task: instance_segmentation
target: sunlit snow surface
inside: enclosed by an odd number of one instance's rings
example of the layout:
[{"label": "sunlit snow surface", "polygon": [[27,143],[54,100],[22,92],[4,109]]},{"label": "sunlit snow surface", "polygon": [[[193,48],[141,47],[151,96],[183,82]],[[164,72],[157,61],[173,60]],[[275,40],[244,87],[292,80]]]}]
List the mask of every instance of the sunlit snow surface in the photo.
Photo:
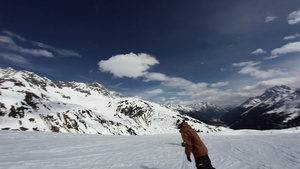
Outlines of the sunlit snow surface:
[{"label": "sunlit snow surface", "polygon": [[[73,168],[84,169],[82,168],[93,169],[190,169],[195,168],[193,163],[188,162],[184,153],[184,148],[180,146],[181,139],[180,133],[176,134],[149,135],[141,136],[123,136],[71,134],[39,132],[24,132],[0,131],[0,168],[9,169],[39,169],[44,168],[66,169]],[[300,169],[300,130],[292,129],[287,130],[273,131],[264,131],[264,132],[244,130],[240,131],[226,131],[218,133],[200,134],[200,136],[209,149],[209,155],[215,168],[220,169]]]}]

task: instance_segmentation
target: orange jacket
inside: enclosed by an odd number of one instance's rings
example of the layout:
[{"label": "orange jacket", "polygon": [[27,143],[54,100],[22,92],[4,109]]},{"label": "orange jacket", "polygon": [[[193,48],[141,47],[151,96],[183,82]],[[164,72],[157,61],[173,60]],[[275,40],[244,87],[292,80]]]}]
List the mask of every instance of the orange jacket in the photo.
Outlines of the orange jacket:
[{"label": "orange jacket", "polygon": [[183,123],[182,126],[181,130],[180,130],[182,138],[185,143],[185,152],[187,156],[190,156],[191,152],[193,153],[195,159],[197,159],[199,157],[200,157],[204,156],[208,154],[208,151],[206,147],[202,141],[199,136],[195,131],[195,130],[190,127],[187,123]]}]

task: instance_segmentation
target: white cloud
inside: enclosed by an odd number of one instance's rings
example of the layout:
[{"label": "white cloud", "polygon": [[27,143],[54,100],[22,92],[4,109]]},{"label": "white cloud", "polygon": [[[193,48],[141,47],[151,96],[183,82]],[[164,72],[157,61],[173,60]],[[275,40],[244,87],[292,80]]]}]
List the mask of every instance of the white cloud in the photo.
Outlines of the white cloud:
[{"label": "white cloud", "polygon": [[7,36],[1,36],[0,34],[0,43],[9,44],[14,44],[16,43],[12,40],[13,39]]},{"label": "white cloud", "polygon": [[73,57],[71,56],[80,57],[82,56],[78,53],[72,50],[60,49],[58,49],[49,45],[44,44],[39,42],[32,41],[30,42],[36,46],[40,47],[44,49],[48,49],[54,52],[59,54],[60,55],[68,57]]},{"label": "white cloud", "polygon": [[177,77],[170,77],[166,82],[165,80],[162,84],[169,87],[176,88],[184,90],[191,91],[195,92],[200,91],[203,89],[206,89],[208,85],[208,83],[199,82],[195,83],[190,81],[183,78]]},{"label": "white cloud", "polygon": [[271,51],[272,55],[278,55],[290,53],[296,52],[300,52],[300,41],[295,42],[289,43],[279,48],[277,48]]},{"label": "white cloud", "polygon": [[145,93],[152,94],[159,94],[163,93],[163,90],[161,89],[157,89],[149,91],[148,91]]},{"label": "white cloud", "polygon": [[21,36],[15,33],[5,30],[3,30],[2,33],[7,35],[11,37],[17,38],[19,40],[23,41],[27,41],[26,38],[24,38]]},{"label": "white cloud", "polygon": [[156,73],[148,73],[143,76],[147,79],[143,80],[146,82],[153,81],[167,81],[169,79],[165,74],[154,72]]},{"label": "white cloud", "polygon": [[243,68],[237,73],[244,74],[248,74],[256,78],[269,78],[274,76],[283,75],[284,73],[282,71],[274,69],[262,70],[260,70],[260,66],[255,66],[261,64],[260,62],[256,62],[250,61],[248,62],[235,63],[231,64],[234,66],[241,67]]},{"label": "white cloud", "polygon": [[225,82],[219,82],[211,84],[212,87],[216,87],[227,86],[229,85],[229,82],[227,81]]},{"label": "white cloud", "polygon": [[[259,81],[251,85],[245,86],[241,86],[235,89],[231,89],[227,90],[217,91],[219,93],[215,94],[211,93],[211,97],[207,97],[203,99],[199,97],[199,100],[196,100],[196,102],[202,101],[206,101],[214,103],[225,106],[227,105],[231,106],[234,105],[238,105],[245,101],[251,97],[257,96],[262,94],[266,89],[272,87],[276,85],[286,85],[292,87],[299,87],[300,80],[296,72],[292,75],[288,74],[290,76],[278,77],[265,80]],[[230,102],[224,102],[224,100],[230,100]]]},{"label": "white cloud", "polygon": [[199,89],[207,88],[208,84],[209,83],[200,83],[202,82],[195,83],[190,81],[183,78],[177,77],[168,77],[167,75],[160,73],[148,73],[143,76],[147,79],[143,80],[146,82],[153,81],[158,81],[162,82],[163,85],[166,86],[173,88],[188,90],[195,90],[195,91]]},{"label": "white cloud", "polygon": [[[177,96],[188,96],[194,99],[199,97],[207,99],[209,97],[218,93],[219,89],[217,89],[216,87],[225,86],[229,84],[229,82],[220,82],[209,85],[208,83],[202,82],[198,82],[196,83],[183,78],[177,77],[169,77],[164,74],[160,73],[149,73],[144,76],[146,78],[145,82],[152,81],[158,81],[162,83],[160,84],[168,88],[167,89],[172,91],[172,93],[176,93]],[[174,101],[172,102],[181,101],[177,99],[176,101],[172,100]],[[209,86],[215,87],[215,88],[209,88]]]},{"label": "white cloud", "polygon": [[[49,57],[54,57],[53,53],[57,53],[61,56],[70,57],[74,56],[78,57],[82,56],[80,54],[72,50],[60,49],[38,42],[33,41],[25,38],[15,33],[5,30],[1,32],[6,35],[4,36],[0,36],[0,44],[3,49],[6,49],[14,52],[18,52],[22,54],[38,56]],[[33,45],[34,47],[38,47],[38,49],[32,49],[23,47],[20,45],[16,44],[14,40],[19,41],[21,41],[27,43],[27,45]]]},{"label": "white cloud", "polygon": [[36,66],[33,64],[28,60],[22,56],[16,54],[6,53],[0,53],[0,59],[4,60],[13,64],[17,66],[29,69],[37,70],[41,70],[41,68],[37,66]]},{"label": "white cloud", "polygon": [[245,86],[244,89],[247,90],[263,89],[272,87],[276,85],[280,85],[295,86],[295,84],[299,84],[300,80],[297,76],[292,76],[288,77],[283,77],[271,79],[258,82],[256,84],[249,86]]},{"label": "white cloud", "polygon": [[160,100],[160,101],[165,102],[166,100],[165,96],[164,98],[163,96]]},{"label": "white cloud", "polygon": [[[228,81],[214,83],[210,84],[203,82],[193,82],[180,77],[171,77],[159,72],[149,72],[151,66],[160,63],[153,57],[144,53],[145,58],[141,59],[141,54],[129,53],[131,54],[118,55],[114,56],[107,60],[98,62],[100,70],[111,73],[116,77],[128,77],[132,78],[143,77],[144,82],[156,81],[160,84],[153,90],[145,90],[138,92],[141,99],[142,98],[149,98],[155,96],[157,101],[170,102],[177,104],[189,104],[202,101],[206,101],[223,105],[228,102],[223,101],[229,99],[231,100],[230,104],[238,104],[250,97],[260,94],[264,90],[259,84],[246,87],[242,86],[237,89],[223,90],[219,89],[219,87],[230,85]],[[261,70],[261,62],[248,61],[248,62],[233,63],[232,66],[240,67],[239,74],[246,74],[258,78],[263,79],[262,83],[276,84],[280,82],[280,80],[285,80],[284,78],[280,79],[281,75],[286,75],[281,70],[273,69]],[[135,68],[140,66],[139,70]],[[257,82],[257,78],[253,81]],[[118,68],[119,65],[123,68]],[[126,59],[131,58],[130,61]]]},{"label": "white cloud", "polygon": [[100,71],[112,73],[115,77],[124,77],[137,78],[145,75],[150,68],[150,67],[159,63],[154,57],[144,53],[138,54],[131,53],[127,54],[122,54],[113,56],[107,60],[102,60],[98,63]]},{"label": "white cloud", "polygon": [[[41,56],[48,57],[53,57],[53,54],[50,52],[46,50],[42,49],[30,49],[22,47],[16,44],[12,38],[16,38],[20,40],[24,41],[25,39],[18,35],[8,31],[2,31],[3,33],[7,35],[8,36],[0,36],[0,48],[14,52],[15,52],[27,55]],[[11,52],[11,56],[17,56],[12,53]],[[6,55],[7,57],[7,54]]]},{"label": "white cloud", "polygon": [[299,22],[300,22],[300,10],[296,11],[295,11],[289,14],[287,18],[289,24],[295,24]]},{"label": "white cloud", "polygon": [[291,36],[287,36],[282,39],[284,40],[290,40],[295,39],[300,36],[300,34],[297,33],[297,34]]},{"label": "white cloud", "polygon": [[[232,103],[240,104],[241,100],[246,99],[258,93],[245,89],[240,91],[236,90],[229,90],[223,91],[218,88],[224,86],[230,85],[228,81],[214,83],[210,84],[203,82],[193,82],[183,78],[179,77],[170,77],[162,73],[156,72],[148,72],[152,65],[158,64],[158,61],[150,55],[144,54],[145,58],[141,60],[141,54],[130,53],[125,55],[116,55],[105,61],[99,61],[99,67],[101,71],[112,73],[116,77],[129,77],[133,78],[142,77],[144,78],[144,82],[156,81],[160,83],[160,85],[158,89],[140,92],[139,96],[144,96],[141,98],[146,98],[151,97],[154,95],[159,95],[159,97],[163,93],[169,96],[167,100],[163,101],[184,104],[188,104],[195,103],[201,101],[206,101],[215,103],[224,104],[224,99],[232,99]],[[269,78],[284,74],[279,70],[271,69],[265,70],[261,70],[260,66],[261,62],[256,62],[250,61],[248,62],[233,63],[234,66],[241,67],[240,74],[248,74],[256,78]],[[175,100],[170,99],[171,96],[177,99]],[[131,69],[136,67],[140,67],[140,69]],[[121,68],[115,65],[121,66]],[[189,99],[185,99],[188,97]]]},{"label": "white cloud", "polygon": [[[112,73],[116,77],[128,77],[132,78],[143,77],[145,82],[156,81],[160,83],[161,87],[158,89],[148,91],[144,91],[139,94],[139,96],[150,97],[147,95],[151,94],[158,95],[165,91],[173,97],[182,96],[187,96],[193,98],[203,97],[204,98],[211,97],[211,95],[218,93],[219,89],[215,88],[209,88],[209,83],[199,82],[196,83],[183,78],[177,77],[170,77],[162,73],[154,72],[148,72],[151,66],[159,63],[155,58],[147,54],[137,54],[132,53],[128,54],[118,55],[112,57],[107,60],[102,60],[98,63],[100,71]],[[229,84],[228,82],[220,82],[212,85],[215,87],[222,86]]]},{"label": "white cloud", "polygon": [[277,17],[278,16],[266,16],[265,18],[265,22],[268,23],[275,20]]},{"label": "white cloud", "polygon": [[249,61],[247,62],[234,63],[231,65],[239,67],[248,66],[253,66],[261,64],[262,63],[258,62]]},{"label": "white cloud", "polygon": [[263,54],[267,52],[260,48],[259,48],[254,51],[250,53],[253,54],[259,55],[257,54]]},{"label": "white cloud", "polygon": [[279,57],[279,55],[272,55],[268,57],[265,57],[262,59],[267,60],[274,59]]},{"label": "white cloud", "polygon": [[272,55],[268,57],[264,57],[264,60],[267,60],[277,58],[281,56],[282,55],[290,53],[299,52],[300,52],[300,41],[295,42],[289,43],[281,47],[273,49],[271,52]]},{"label": "white cloud", "polygon": [[46,50],[42,49],[30,49],[24,48],[20,46],[16,45],[9,45],[5,47],[7,49],[12,51],[17,52],[24,54],[32,55],[37,56],[49,57],[53,57],[53,54],[50,52]]},{"label": "white cloud", "polygon": [[12,64],[16,66],[21,67],[28,69],[40,71],[50,73],[48,72],[53,72],[57,71],[50,68],[44,67],[42,67],[38,65],[33,64],[31,61],[20,55],[16,54],[0,52],[0,58],[1,60],[5,60],[6,62],[10,62]]},{"label": "white cloud", "polygon": [[5,60],[9,61],[20,66],[27,66],[27,67],[31,65],[31,64],[28,60],[23,57],[19,55],[12,54],[6,53],[0,53],[0,58],[4,59]]}]

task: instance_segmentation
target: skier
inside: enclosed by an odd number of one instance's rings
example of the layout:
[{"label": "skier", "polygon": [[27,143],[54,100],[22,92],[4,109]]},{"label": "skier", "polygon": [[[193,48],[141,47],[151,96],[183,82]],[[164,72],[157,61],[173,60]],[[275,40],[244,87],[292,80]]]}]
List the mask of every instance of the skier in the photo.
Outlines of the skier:
[{"label": "skier", "polygon": [[177,130],[178,129],[180,129],[180,132],[184,143],[186,156],[187,156],[187,160],[190,162],[192,162],[190,156],[192,152],[195,159],[197,169],[215,169],[212,165],[210,159],[208,155],[208,151],[206,147],[202,141],[199,136],[195,131],[195,130],[191,128],[191,126],[187,124],[184,120],[180,119],[178,119],[176,123]]}]

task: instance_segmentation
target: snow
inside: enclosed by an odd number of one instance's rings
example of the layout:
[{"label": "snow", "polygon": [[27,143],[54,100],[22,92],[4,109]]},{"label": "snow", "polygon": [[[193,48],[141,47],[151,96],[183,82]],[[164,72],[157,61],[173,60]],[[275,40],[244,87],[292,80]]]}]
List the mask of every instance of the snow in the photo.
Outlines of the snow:
[{"label": "snow", "polygon": [[[4,116],[0,118],[0,129],[19,130],[22,128],[31,131],[37,130],[40,131],[51,131],[53,126],[59,128],[59,132],[82,133],[86,133],[95,134],[99,133],[106,134],[119,134],[123,135],[130,134],[127,129],[131,128],[137,135],[150,134],[175,133],[177,131],[174,126],[179,113],[171,110],[161,105],[136,98],[131,98],[106,96],[96,90],[87,87],[87,84],[73,82],[67,87],[58,88],[50,85],[46,86],[44,90],[30,83],[24,82],[27,87],[14,85],[12,87],[0,88],[0,103],[6,106],[3,108]],[[190,121],[190,123],[195,128],[205,132],[213,132],[221,130],[223,128],[208,125],[203,123]],[[126,109],[127,106],[142,108],[144,113],[142,116],[132,117],[121,112],[119,108]],[[13,118],[9,117],[10,109],[13,105],[15,109],[24,108],[24,117]],[[32,101],[36,104],[38,108],[34,109],[25,102],[26,94],[26,90],[40,98],[32,97]],[[78,124],[77,128],[75,127],[71,128],[66,125],[66,121]],[[84,92],[83,93],[76,90],[79,86],[84,91],[88,91],[88,95]],[[84,115],[83,111],[90,111],[89,115]],[[63,118],[66,114],[70,120]],[[100,117],[103,123],[99,122]],[[45,118],[51,116],[51,118]]]},{"label": "snow", "polygon": [[[6,112],[4,117],[0,117],[0,128],[5,129],[16,130],[27,128],[27,132],[5,131],[0,131],[0,168],[9,169],[71,168],[132,169],[188,169],[195,168],[193,163],[188,162],[184,153],[184,148],[180,146],[182,140],[174,125],[178,117],[186,118],[178,113],[160,105],[134,98],[117,97],[111,94],[103,95],[108,90],[95,87],[82,83],[72,82],[68,83],[60,82],[61,88],[54,85],[43,85],[52,83],[49,79],[35,77],[34,83],[27,82],[23,77],[32,77],[28,72],[22,75],[22,73],[13,74],[12,70],[7,69],[6,71],[11,71],[9,76],[12,80],[5,81],[0,89],[1,96],[0,101],[6,108],[0,107],[1,111]],[[200,136],[209,149],[209,155],[215,167],[225,169],[251,169],[256,168],[265,169],[270,168],[274,169],[279,168],[293,169],[300,168],[300,150],[299,146],[300,130],[295,129],[271,131],[260,131],[246,130],[234,131],[227,128],[210,126],[190,119],[189,124],[195,128],[201,130]],[[132,118],[118,110],[119,108],[126,109],[127,106],[143,108],[144,114],[138,117]],[[24,118],[8,118],[11,106],[18,107],[26,107],[26,112]],[[40,99],[33,97],[32,101],[40,107],[36,110],[25,102],[26,90],[40,97]],[[66,127],[66,122],[70,123],[76,120],[79,129]],[[128,128],[133,129],[140,136],[129,136]],[[51,126],[60,127],[59,133],[51,133]],[[90,133],[88,134],[67,134],[67,132],[74,133]],[[44,132],[32,132],[36,128]],[[23,86],[14,82],[14,75],[16,82],[22,82]],[[111,134],[121,134],[126,136],[115,136]],[[99,119],[106,122],[99,124]],[[48,116],[50,120],[41,119]],[[61,118],[62,114],[69,118]],[[105,135],[96,135],[100,133]]]},{"label": "snow", "polygon": [[[96,168],[107,169],[194,169],[194,159],[192,158],[193,163],[188,162],[184,153],[184,148],[180,146],[181,139],[180,134],[165,134],[134,136],[120,136],[104,135],[82,134],[75,134],[40,132],[0,131],[0,168],[11,169],[38,169],[42,168],[55,169],[65,168],[72,169],[81,169],[85,168],[90,169]],[[210,158],[214,167],[218,169],[253,169],[257,168],[262,169],[293,169],[300,168],[300,148],[299,144],[300,134],[300,130],[294,129],[284,130],[263,131],[245,130],[235,131],[227,130],[222,132],[206,134],[201,132],[200,136],[208,148]]]}]

